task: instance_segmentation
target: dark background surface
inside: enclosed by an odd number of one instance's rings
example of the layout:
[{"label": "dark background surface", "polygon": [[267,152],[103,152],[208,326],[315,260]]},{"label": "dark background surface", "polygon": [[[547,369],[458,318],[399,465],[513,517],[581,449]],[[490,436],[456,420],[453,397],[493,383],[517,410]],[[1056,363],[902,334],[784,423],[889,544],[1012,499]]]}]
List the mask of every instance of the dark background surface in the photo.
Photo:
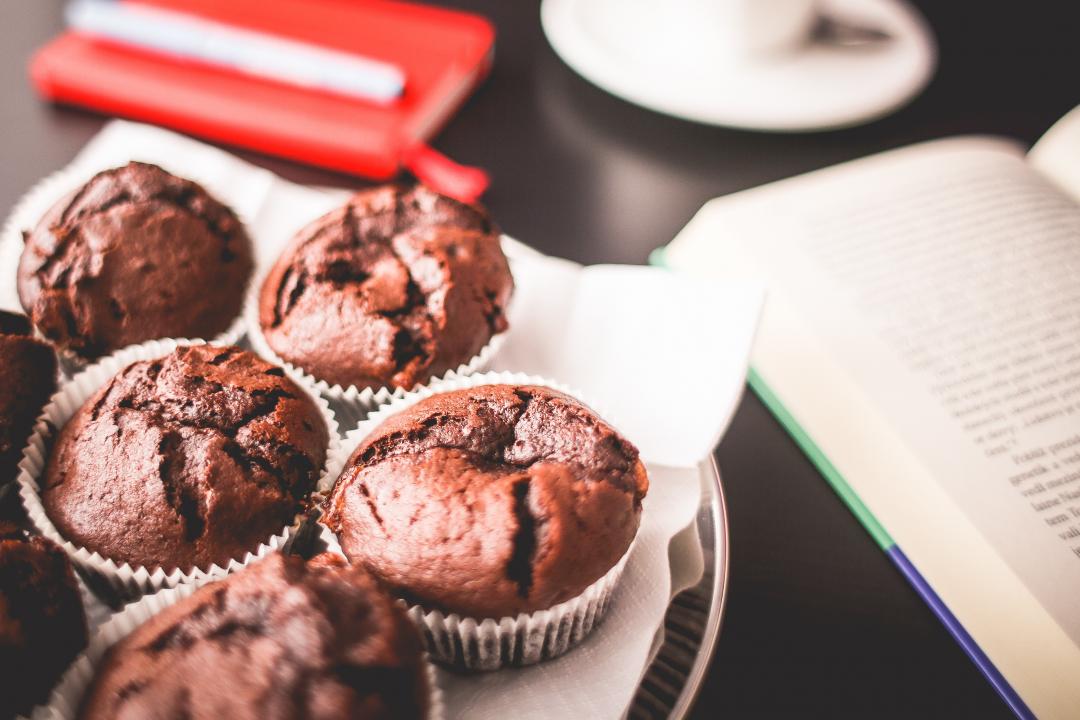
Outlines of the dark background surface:
[{"label": "dark background surface", "polygon": [[[1080,51],[1073,2],[921,2],[940,43],[940,67],[929,88],[909,106],[887,118],[856,129],[805,135],[760,134],[699,126],[638,109],[591,86],[560,63],[541,33],[536,2],[478,1],[453,3],[484,13],[499,30],[493,74],[434,143],[457,160],[489,168],[495,181],[485,200],[508,233],[546,252],[584,262],[643,263],[652,249],[669,241],[706,199],[911,142],[959,133],[1001,133],[1030,143],[1080,100]],[[732,553],[729,601],[718,649],[693,717],[1009,717],[1007,709],[754,395],[747,394],[718,453],[728,499]],[[104,122],[98,115],[45,105],[32,94],[25,75],[28,55],[60,28],[60,0],[6,0],[0,4],[0,34],[3,134],[0,138],[0,208],[8,209],[36,180],[66,164]],[[296,181],[358,185],[359,181],[267,158],[240,153]]]}]

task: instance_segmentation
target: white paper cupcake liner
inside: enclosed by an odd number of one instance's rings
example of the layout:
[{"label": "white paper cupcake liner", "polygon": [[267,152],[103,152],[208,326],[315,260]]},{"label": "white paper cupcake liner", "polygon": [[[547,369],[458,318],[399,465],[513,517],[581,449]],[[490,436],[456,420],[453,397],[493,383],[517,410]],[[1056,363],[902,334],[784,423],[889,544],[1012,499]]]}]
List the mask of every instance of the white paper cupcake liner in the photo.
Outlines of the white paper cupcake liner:
[{"label": "white paper cupcake liner", "polygon": [[87,621],[88,637],[93,637],[97,630],[109,620],[113,614],[113,610],[95,595],[76,571],[76,580]]},{"label": "white paper cupcake liner", "polygon": [[[16,309],[21,307],[16,288],[16,273],[23,246],[22,232],[33,228],[53,204],[91,179],[96,173],[110,168],[85,169],[70,166],[48,175],[33,186],[17,201],[0,230],[0,267],[11,273],[9,277],[0,278],[0,308]],[[243,338],[247,325],[242,311],[233,319],[225,330],[208,341],[212,344],[223,345],[236,345]],[[70,377],[97,360],[88,360],[69,350],[57,347],[60,368],[65,377]],[[249,220],[235,209],[231,208],[249,232],[252,225]],[[246,297],[254,279],[254,269],[244,292]],[[198,178],[183,176],[205,187],[206,183]],[[35,327],[35,335],[43,337]],[[253,246],[256,240],[252,237]]]},{"label": "white paper cupcake liner", "polygon": [[[469,671],[491,671],[511,666],[524,666],[555,658],[573,648],[596,627],[610,605],[616,587],[636,543],[636,538],[614,566],[579,595],[547,609],[505,617],[477,619],[403,603],[422,634],[426,650],[436,662]],[[578,399],[614,426],[609,417],[577,391],[542,377],[510,372],[491,372],[439,381],[399,397],[380,407],[344,437],[335,457],[331,459],[320,492],[329,493],[353,452],[369,434],[386,419],[428,397],[443,392],[494,384],[537,385],[549,387]],[[343,553],[334,534],[324,526],[322,535],[332,552]]]},{"label": "white paper cupcake liner", "polygon": [[359,388],[353,384],[346,387],[319,379],[304,369],[285,360],[272,349],[263,334],[259,320],[259,295],[267,272],[263,272],[256,282],[251,283],[244,310],[247,338],[255,352],[267,360],[281,366],[294,378],[304,378],[315,386],[322,395],[334,402],[358,411],[356,419],[361,420],[369,412],[396,399],[402,398],[409,392],[441,382],[470,376],[487,368],[505,341],[508,331],[493,335],[477,354],[468,361],[438,377],[434,377],[409,389],[399,387]]},{"label": "white paper cupcake liner", "polygon": [[[291,524],[240,558],[231,559],[224,567],[214,564],[207,568],[194,568],[190,570],[134,567],[125,562],[120,564],[84,547],[77,546],[64,538],[48,517],[40,497],[38,481],[44,471],[54,435],[94,393],[117,373],[133,362],[163,357],[178,347],[207,344],[201,340],[156,340],[126,348],[97,362],[77,375],[54,395],[39,417],[20,464],[19,489],[29,519],[39,533],[54,541],[66,551],[74,564],[86,572],[102,579],[122,597],[132,597],[181,584],[220,578],[283,546],[293,529]],[[327,454],[317,487],[325,485],[324,474],[328,472],[330,458],[337,456],[340,442],[336,420],[326,401],[308,382],[294,381],[312,399],[323,415],[329,434]]]},{"label": "white paper cupcake liner", "polygon": [[420,628],[426,649],[435,661],[457,668],[472,671],[493,671],[506,667],[531,665],[563,655],[583,640],[599,623],[609,607],[619,580],[634,546],[634,542],[616,565],[581,594],[549,609],[495,619],[487,618],[479,620],[454,613],[447,614],[437,610],[427,611],[419,605],[408,606],[408,614]]},{"label": "white paper cupcake liner", "polygon": [[[162,590],[130,604],[114,615],[92,635],[87,650],[76,659],[61,679],[51,695],[47,706],[39,706],[30,720],[43,720],[48,717],[60,720],[76,720],[83,697],[91,685],[98,666],[110,648],[152,617],[168,607],[191,595],[202,586],[213,581],[207,577],[196,582]],[[428,720],[445,720],[445,703],[434,665],[427,661],[425,665],[430,691]]]}]

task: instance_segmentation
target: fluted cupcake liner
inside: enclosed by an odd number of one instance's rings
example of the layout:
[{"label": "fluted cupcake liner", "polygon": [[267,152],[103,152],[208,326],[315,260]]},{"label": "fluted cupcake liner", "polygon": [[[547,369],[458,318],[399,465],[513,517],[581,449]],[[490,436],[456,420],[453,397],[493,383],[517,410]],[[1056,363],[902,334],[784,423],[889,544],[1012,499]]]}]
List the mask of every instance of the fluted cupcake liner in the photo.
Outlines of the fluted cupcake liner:
[{"label": "fluted cupcake liner", "polygon": [[[122,597],[130,598],[181,584],[221,578],[282,547],[290,536],[295,521],[241,557],[232,559],[224,566],[213,564],[206,568],[180,569],[148,568],[118,562],[66,540],[50,520],[41,500],[39,481],[45,469],[52,442],[59,431],[85,402],[118,372],[134,362],[161,358],[179,347],[207,344],[201,340],[156,340],[126,348],[95,363],[74,377],[55,394],[40,416],[20,462],[19,491],[31,522],[39,533],[52,540],[64,549],[77,567],[102,580]],[[293,380],[312,399],[323,415],[329,434],[327,454],[317,487],[324,486],[330,458],[337,456],[340,443],[335,417],[326,400],[305,380]]]},{"label": "fluted cupcake liner", "polygon": [[[162,590],[129,604],[98,629],[91,637],[87,650],[74,661],[61,679],[51,695],[47,705],[40,708],[41,716],[37,709],[30,720],[43,720],[50,717],[59,720],[73,720],[77,718],[80,705],[95,676],[98,667],[110,648],[152,617],[170,606],[191,595],[203,585],[213,582],[209,577],[196,582]],[[437,674],[433,665],[428,661],[425,665],[430,691],[428,720],[445,720],[445,707],[442,692],[437,681]]]},{"label": "fluted cupcake liner", "polygon": [[[0,309],[8,305],[13,309],[21,307],[14,289],[16,285],[16,271],[23,246],[22,231],[32,229],[53,204],[88,181],[98,172],[108,169],[104,167],[90,170],[70,166],[46,176],[30,188],[15,204],[0,230],[0,267],[11,273],[10,277],[0,279],[0,287],[10,287],[12,292],[0,296]],[[247,327],[242,310],[224,331],[214,336],[209,342],[218,345],[237,345],[244,336]],[[69,350],[57,347],[60,371],[69,378],[97,360],[88,360]],[[230,205],[233,212],[237,214],[245,228],[252,228],[250,221]],[[183,176],[206,187],[205,183],[198,178]],[[245,296],[254,279],[254,270],[245,290]],[[35,335],[42,337],[35,327]],[[253,243],[258,241],[252,236]]]},{"label": "fluted cupcake liner", "polygon": [[457,668],[472,671],[492,671],[511,666],[525,666],[552,659],[564,654],[582,641],[600,622],[610,605],[617,585],[633,548],[633,543],[615,566],[578,596],[545,610],[519,614],[515,617],[477,619],[437,610],[427,611],[419,605],[408,606],[408,613],[420,629],[426,649],[435,661]]},{"label": "fluted cupcake liner", "polygon": [[283,367],[292,378],[303,378],[314,385],[323,396],[352,414],[360,421],[371,411],[396,399],[402,398],[408,393],[437,383],[470,376],[486,369],[504,343],[509,330],[492,336],[479,352],[466,362],[440,376],[434,377],[411,388],[383,386],[376,388],[351,385],[344,387],[318,378],[304,368],[288,362],[270,347],[263,333],[259,319],[259,294],[266,275],[265,270],[249,288],[244,310],[247,338],[255,352],[265,359]]},{"label": "fluted cupcake liner", "polygon": [[[547,609],[499,618],[475,618],[434,610],[400,600],[421,632],[426,650],[436,662],[467,671],[493,671],[506,667],[530,665],[560,656],[582,641],[599,623],[609,607],[621,576],[636,543],[637,536],[614,566],[577,596]],[[352,453],[383,421],[422,400],[439,393],[494,384],[537,385],[549,387],[571,396],[586,404],[610,423],[608,416],[584,398],[582,393],[542,377],[510,372],[489,372],[466,377],[443,380],[393,399],[372,413],[352,431],[347,433],[335,457],[330,460],[324,482],[319,489],[326,495],[343,471]],[[330,551],[344,554],[334,533],[322,525],[322,536]]]}]

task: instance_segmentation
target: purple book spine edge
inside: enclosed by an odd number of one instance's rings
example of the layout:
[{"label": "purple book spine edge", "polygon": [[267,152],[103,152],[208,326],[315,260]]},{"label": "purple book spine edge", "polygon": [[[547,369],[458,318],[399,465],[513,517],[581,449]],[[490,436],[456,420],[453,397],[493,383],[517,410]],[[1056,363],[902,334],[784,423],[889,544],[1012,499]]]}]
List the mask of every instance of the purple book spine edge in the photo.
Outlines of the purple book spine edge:
[{"label": "purple book spine edge", "polygon": [[894,545],[886,551],[888,556],[983,674],[1017,717],[1023,720],[1035,720],[1036,716],[964,628],[899,547]]}]

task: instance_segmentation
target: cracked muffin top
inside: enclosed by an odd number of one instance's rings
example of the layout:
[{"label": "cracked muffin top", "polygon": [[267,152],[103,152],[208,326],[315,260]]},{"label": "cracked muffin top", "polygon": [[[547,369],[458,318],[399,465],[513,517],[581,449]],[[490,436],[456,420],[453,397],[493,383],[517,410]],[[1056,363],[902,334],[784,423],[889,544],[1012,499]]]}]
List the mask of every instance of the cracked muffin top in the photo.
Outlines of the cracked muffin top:
[{"label": "cracked muffin top", "polygon": [[21,454],[38,415],[56,388],[57,361],[54,350],[49,344],[31,336],[30,322],[22,315],[0,311],[0,488],[13,481],[17,475]]},{"label": "cracked muffin top", "polygon": [[419,186],[408,189],[386,186],[357,194],[343,206],[318,219],[299,231],[263,282],[259,302],[259,323],[266,342],[279,356],[321,380],[344,387],[412,387],[467,363],[492,337],[508,328],[505,312],[514,284],[500,244],[499,233],[485,212]]},{"label": "cracked muffin top", "polygon": [[42,483],[42,501],[49,517],[64,538],[119,563],[186,570],[239,558],[291,522],[314,486],[325,460],[329,432],[316,403],[276,367],[239,348],[200,345],[178,348],[161,359],[133,363],[113,377],[74,414],[61,431],[48,460]]},{"label": "cracked muffin top", "polygon": [[386,419],[353,453],[325,503],[325,524],[337,534],[346,556],[363,565],[398,595],[425,607],[479,618],[498,617],[545,609],[576,596],[615,565],[628,548],[637,531],[648,480],[636,448],[583,404],[555,390],[537,386],[490,385],[434,395]]},{"label": "cracked muffin top", "polygon": [[427,716],[430,692],[419,637],[404,612],[361,568],[346,565],[339,556],[321,555],[309,561],[276,553],[224,579],[206,586],[154,616],[110,649],[102,662],[79,712],[82,719],[213,718],[285,720],[295,718],[378,720],[419,720]]},{"label": "cracked muffin top", "polygon": [[84,610],[72,567],[65,553],[53,543],[41,537],[30,537],[10,523],[0,521],[0,699],[0,718],[28,715],[33,707],[46,701],[53,686],[67,667],[86,646],[88,632]]},{"label": "cracked muffin top", "polygon": [[25,246],[19,263],[17,283],[20,301],[36,327],[54,343],[85,358],[94,358],[131,344],[162,337],[211,338],[225,331],[241,311],[246,285],[253,267],[251,241],[234,213],[193,182],[172,175],[154,165],[135,162],[100,173],[52,207],[33,230],[24,233]]}]

